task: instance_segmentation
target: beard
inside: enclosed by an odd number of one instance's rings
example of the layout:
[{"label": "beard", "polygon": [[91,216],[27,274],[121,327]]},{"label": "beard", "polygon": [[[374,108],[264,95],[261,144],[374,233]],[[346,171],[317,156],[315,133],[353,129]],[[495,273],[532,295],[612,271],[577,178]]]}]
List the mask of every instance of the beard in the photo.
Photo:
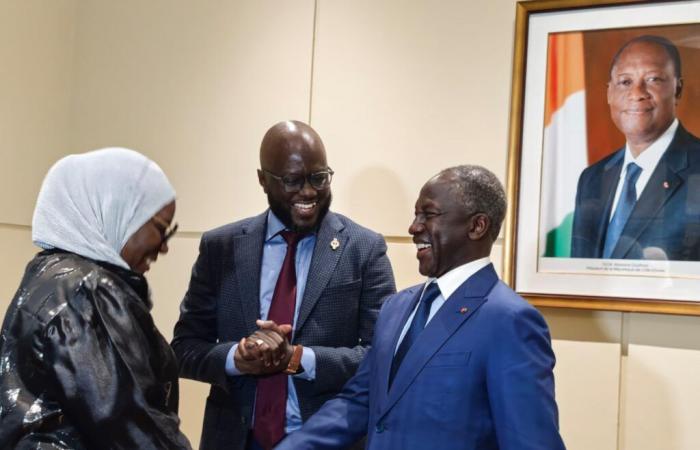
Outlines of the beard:
[{"label": "beard", "polygon": [[332,194],[329,192],[327,197],[322,200],[317,201],[318,214],[314,223],[307,226],[294,223],[290,209],[291,207],[276,200],[268,192],[267,196],[269,208],[275,215],[285,226],[289,230],[300,233],[308,233],[316,231],[329,210],[332,199]]}]

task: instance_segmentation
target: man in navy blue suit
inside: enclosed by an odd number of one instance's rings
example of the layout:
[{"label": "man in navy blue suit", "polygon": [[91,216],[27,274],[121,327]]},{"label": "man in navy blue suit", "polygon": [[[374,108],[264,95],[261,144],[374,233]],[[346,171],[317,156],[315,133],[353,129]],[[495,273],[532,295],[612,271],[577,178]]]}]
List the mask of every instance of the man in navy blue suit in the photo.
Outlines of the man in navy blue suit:
[{"label": "man in navy blue suit", "polygon": [[573,225],[571,256],[582,258],[646,259],[700,261],[700,140],[685,130],[676,117],[676,106],[682,91],[681,62],[678,50],[667,38],[646,35],[626,42],[613,58],[607,92],[607,98],[613,122],[626,138],[626,146],[584,170],[579,179]]},{"label": "man in navy blue suit", "polygon": [[337,396],[328,402],[297,431],[288,436],[277,448],[283,450],[324,449],[345,448],[367,433],[367,448],[373,450],[449,449],[490,450],[565,449],[558,430],[558,416],[554,393],[553,367],[555,362],[547,326],[539,312],[498,279],[489,256],[505,214],[506,202],[504,190],[495,175],[480,166],[460,166],[443,170],[425,184],[415,205],[415,218],[409,229],[416,247],[420,273],[428,277],[426,282],[387,297],[376,324],[373,345],[354,376]]}]

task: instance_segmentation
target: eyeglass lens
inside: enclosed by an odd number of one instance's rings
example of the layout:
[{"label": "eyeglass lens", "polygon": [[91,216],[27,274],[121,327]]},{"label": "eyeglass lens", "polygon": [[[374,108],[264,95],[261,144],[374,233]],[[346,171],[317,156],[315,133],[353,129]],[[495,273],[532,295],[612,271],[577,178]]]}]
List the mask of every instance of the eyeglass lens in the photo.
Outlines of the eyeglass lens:
[{"label": "eyeglass lens", "polygon": [[301,190],[306,180],[314,189],[319,190],[326,189],[330,184],[332,177],[332,172],[328,171],[323,171],[310,174],[306,177],[300,176],[287,176],[281,178],[286,192],[296,192]]}]

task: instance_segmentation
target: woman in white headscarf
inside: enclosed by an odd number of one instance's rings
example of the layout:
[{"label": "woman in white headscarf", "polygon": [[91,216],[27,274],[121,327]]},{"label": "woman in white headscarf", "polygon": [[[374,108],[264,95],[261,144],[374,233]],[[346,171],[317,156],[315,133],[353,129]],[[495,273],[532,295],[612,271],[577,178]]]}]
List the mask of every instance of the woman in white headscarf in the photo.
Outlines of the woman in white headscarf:
[{"label": "woman in white headscarf", "polygon": [[134,150],[110,148],[63,158],[50,169],[43,183],[34,213],[32,235],[34,243],[43,249],[28,265],[20,286],[5,316],[0,342],[0,449],[190,449],[189,443],[179,429],[177,367],[172,351],[153,323],[148,286],[143,275],[160,254],[168,251],[167,242],[178,226],[171,225],[175,211],[175,191],[158,165]]}]

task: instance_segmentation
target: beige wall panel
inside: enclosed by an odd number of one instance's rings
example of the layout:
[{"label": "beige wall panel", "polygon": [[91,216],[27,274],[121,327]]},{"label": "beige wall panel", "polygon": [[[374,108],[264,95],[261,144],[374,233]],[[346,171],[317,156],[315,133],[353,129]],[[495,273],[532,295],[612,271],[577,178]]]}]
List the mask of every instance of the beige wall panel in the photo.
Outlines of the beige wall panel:
[{"label": "beige wall panel", "polygon": [[557,360],[555,368],[556,396],[559,409],[560,428],[561,434],[569,450],[613,450],[617,449],[618,391],[620,371],[619,355],[621,347],[619,343],[559,340],[554,339],[553,347]]},{"label": "beige wall panel", "polygon": [[555,368],[557,402],[560,410],[560,424],[561,432],[569,450],[616,449],[618,436],[617,429],[619,406],[620,359],[622,332],[622,313],[595,311],[582,311],[552,308],[540,308],[549,326],[553,341],[553,347],[557,360]]},{"label": "beige wall panel", "polygon": [[74,56],[75,0],[42,1],[38,0],[10,0],[0,2],[0,161],[0,223],[30,224],[34,204],[44,175],[57,156],[67,151],[69,142],[70,106]]},{"label": "beige wall panel", "polygon": [[625,367],[621,430],[621,450],[650,450],[654,449],[675,450],[687,450],[700,448],[700,430],[697,425],[700,418],[698,407],[700,403],[700,318],[664,315],[628,314],[629,351],[624,359]]},{"label": "beige wall panel", "polygon": [[180,394],[179,415],[181,419],[181,429],[188,438],[194,449],[199,448],[206,400],[209,390],[210,385],[196,381],[180,378]]},{"label": "beige wall panel", "polygon": [[634,344],[673,348],[681,348],[695,350],[700,350],[700,317],[646,314],[629,314],[629,343]]},{"label": "beige wall panel", "polygon": [[394,0],[378,2],[370,0],[346,1],[318,0],[311,121],[323,138],[329,153],[329,163],[337,172],[334,187],[337,208],[370,227],[388,235],[406,235],[415,200],[422,184],[440,169],[457,164],[470,163],[486,165],[504,181],[515,5],[512,0],[497,0],[479,3],[457,0],[439,2]]},{"label": "beige wall panel", "polygon": [[0,249],[2,249],[2,270],[0,270],[0,324],[9,305],[19,285],[26,266],[33,256],[41,250],[32,244],[31,239],[31,230],[27,227],[0,225]]},{"label": "beige wall panel", "polygon": [[127,0],[116,2],[81,2],[78,20],[74,149],[78,151],[113,145],[132,147],[149,155],[163,167],[178,191],[178,219],[183,230],[202,230],[262,211],[266,199],[257,185],[258,150],[263,134],[275,122],[289,118],[308,120],[314,5],[312,0],[290,2],[266,1],[217,1]]},{"label": "beige wall panel", "polygon": [[553,340],[583,341],[588,342],[615,343],[620,344],[622,337],[622,313],[614,312],[577,310],[558,308],[540,308],[549,326]]},{"label": "beige wall panel", "polygon": [[641,345],[630,345],[626,363],[625,392],[623,397],[620,450],[695,450],[700,448],[700,430],[697,425],[700,420],[700,351],[681,348]]}]

